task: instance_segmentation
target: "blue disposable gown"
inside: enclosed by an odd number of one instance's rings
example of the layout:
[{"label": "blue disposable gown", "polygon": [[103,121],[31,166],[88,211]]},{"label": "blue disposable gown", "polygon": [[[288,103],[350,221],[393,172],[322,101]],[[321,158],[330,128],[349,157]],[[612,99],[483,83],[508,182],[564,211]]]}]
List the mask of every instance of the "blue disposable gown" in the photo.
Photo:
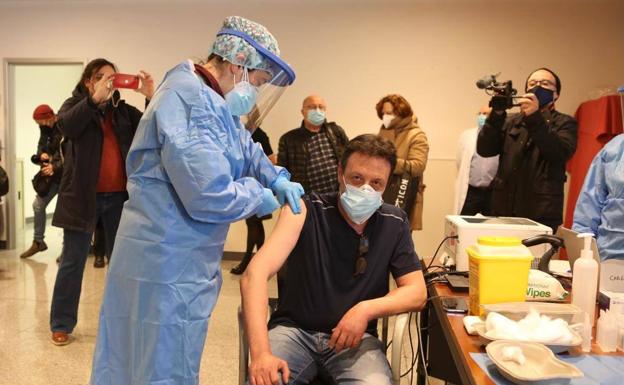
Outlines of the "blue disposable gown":
[{"label": "blue disposable gown", "polygon": [[574,217],[573,230],[580,232],[590,232],[595,234],[601,260],[617,258],[624,259],[624,134],[620,134],[607,143],[594,159],[588,171],[574,211]]},{"label": "blue disposable gown", "polygon": [[254,215],[263,198],[263,186],[270,186],[279,175],[290,177],[286,170],[272,165],[259,146],[251,141],[250,135],[230,113],[223,99],[196,76],[191,62],[184,62],[167,73],[142,118],[127,158],[127,167],[129,199],[124,206],[109,270],[102,307],[91,378],[91,385],[194,385],[198,383],[198,373],[210,315],[215,305],[222,281],[220,267],[224,244],[230,223]]}]

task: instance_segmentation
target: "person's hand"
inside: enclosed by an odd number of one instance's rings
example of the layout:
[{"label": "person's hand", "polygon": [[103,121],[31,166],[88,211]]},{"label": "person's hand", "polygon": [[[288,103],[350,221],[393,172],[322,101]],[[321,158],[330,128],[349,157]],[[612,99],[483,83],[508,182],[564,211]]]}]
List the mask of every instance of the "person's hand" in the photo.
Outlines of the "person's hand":
[{"label": "person's hand", "polygon": [[50,160],[50,156],[46,153],[41,153],[40,156],[40,160],[43,161],[48,161]]},{"label": "person's hand", "polygon": [[140,87],[134,91],[143,94],[149,101],[153,97],[154,91],[154,81],[151,75],[142,69],[137,76],[140,78]]},{"label": "person's hand", "polygon": [[258,358],[252,360],[249,369],[249,381],[251,385],[275,385],[279,384],[279,375],[281,371],[282,381],[285,385],[289,380],[289,376],[290,374],[287,362],[269,353],[261,354]]},{"label": "person's hand", "polygon": [[291,208],[294,214],[299,214],[301,211],[299,202],[302,195],[305,193],[303,188],[300,183],[291,182],[283,176],[279,176],[272,185],[272,189],[275,193],[280,204],[284,205],[287,201]]},{"label": "person's hand", "polygon": [[47,164],[47,165],[41,167],[41,171],[44,176],[52,176],[54,173],[53,167],[51,164]]},{"label": "person's hand", "polygon": [[532,93],[527,93],[516,101],[520,104],[520,108],[523,114],[526,116],[530,115],[539,110],[539,102],[536,96]]},{"label": "person's hand", "polygon": [[101,104],[109,100],[113,93],[112,80],[115,74],[111,74],[103,77],[94,84],[94,92],[91,96],[92,101],[96,104]]},{"label": "person's hand", "polygon": [[366,306],[362,301],[346,312],[338,324],[333,330],[329,343],[329,347],[338,353],[346,348],[354,348],[359,346],[363,335],[366,330],[369,321],[366,309]]},{"label": "person's hand", "polygon": [[265,188],[263,190],[263,196],[262,201],[256,213],[257,216],[260,217],[270,214],[280,207],[280,205],[277,200],[274,196],[272,190]]}]

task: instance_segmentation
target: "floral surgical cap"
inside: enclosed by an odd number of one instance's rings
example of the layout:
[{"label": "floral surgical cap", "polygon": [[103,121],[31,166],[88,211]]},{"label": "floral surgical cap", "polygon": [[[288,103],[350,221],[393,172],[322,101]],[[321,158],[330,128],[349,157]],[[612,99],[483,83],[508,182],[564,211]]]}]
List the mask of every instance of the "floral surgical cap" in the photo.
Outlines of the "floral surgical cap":
[{"label": "floral surgical cap", "polygon": [[[211,52],[234,64],[240,65],[252,69],[259,69],[271,72],[268,60],[261,55],[253,46],[240,37],[232,35],[218,35]],[[230,29],[242,32],[248,35],[259,44],[276,55],[280,53],[277,41],[267,28],[257,23],[239,16],[229,16],[225,20],[221,29]]]}]

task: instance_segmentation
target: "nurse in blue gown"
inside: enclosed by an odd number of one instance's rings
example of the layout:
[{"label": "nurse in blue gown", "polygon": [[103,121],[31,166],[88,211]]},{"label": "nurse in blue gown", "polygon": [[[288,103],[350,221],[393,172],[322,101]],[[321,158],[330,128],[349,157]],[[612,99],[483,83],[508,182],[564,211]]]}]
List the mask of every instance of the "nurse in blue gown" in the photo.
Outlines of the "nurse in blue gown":
[{"label": "nurse in blue gown", "polygon": [[241,17],[226,17],[206,63],[201,66],[186,60],[169,71],[155,93],[140,123],[127,159],[127,166],[129,200],[125,203],[106,283],[91,377],[91,385],[197,385],[199,380],[199,368],[210,316],[216,302],[222,281],[220,267],[224,244],[230,223],[255,215],[264,216],[287,202],[296,214],[303,190],[300,185],[289,181],[290,175],[285,169],[273,166],[258,144],[254,144],[239,120],[242,115],[263,118],[295,76],[291,68],[280,59],[277,41],[264,26]]}]

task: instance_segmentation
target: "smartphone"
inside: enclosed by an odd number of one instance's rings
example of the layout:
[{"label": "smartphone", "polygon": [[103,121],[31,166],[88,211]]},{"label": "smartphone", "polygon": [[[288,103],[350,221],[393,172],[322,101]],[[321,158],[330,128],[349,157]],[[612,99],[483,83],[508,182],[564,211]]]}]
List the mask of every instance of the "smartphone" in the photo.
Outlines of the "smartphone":
[{"label": "smartphone", "polygon": [[450,313],[454,313],[463,314],[468,312],[468,306],[466,300],[466,298],[462,297],[441,297],[440,299],[443,307],[446,312]]},{"label": "smartphone", "polygon": [[139,77],[136,75],[125,74],[119,73],[115,73],[112,82],[113,88],[139,89]]}]

